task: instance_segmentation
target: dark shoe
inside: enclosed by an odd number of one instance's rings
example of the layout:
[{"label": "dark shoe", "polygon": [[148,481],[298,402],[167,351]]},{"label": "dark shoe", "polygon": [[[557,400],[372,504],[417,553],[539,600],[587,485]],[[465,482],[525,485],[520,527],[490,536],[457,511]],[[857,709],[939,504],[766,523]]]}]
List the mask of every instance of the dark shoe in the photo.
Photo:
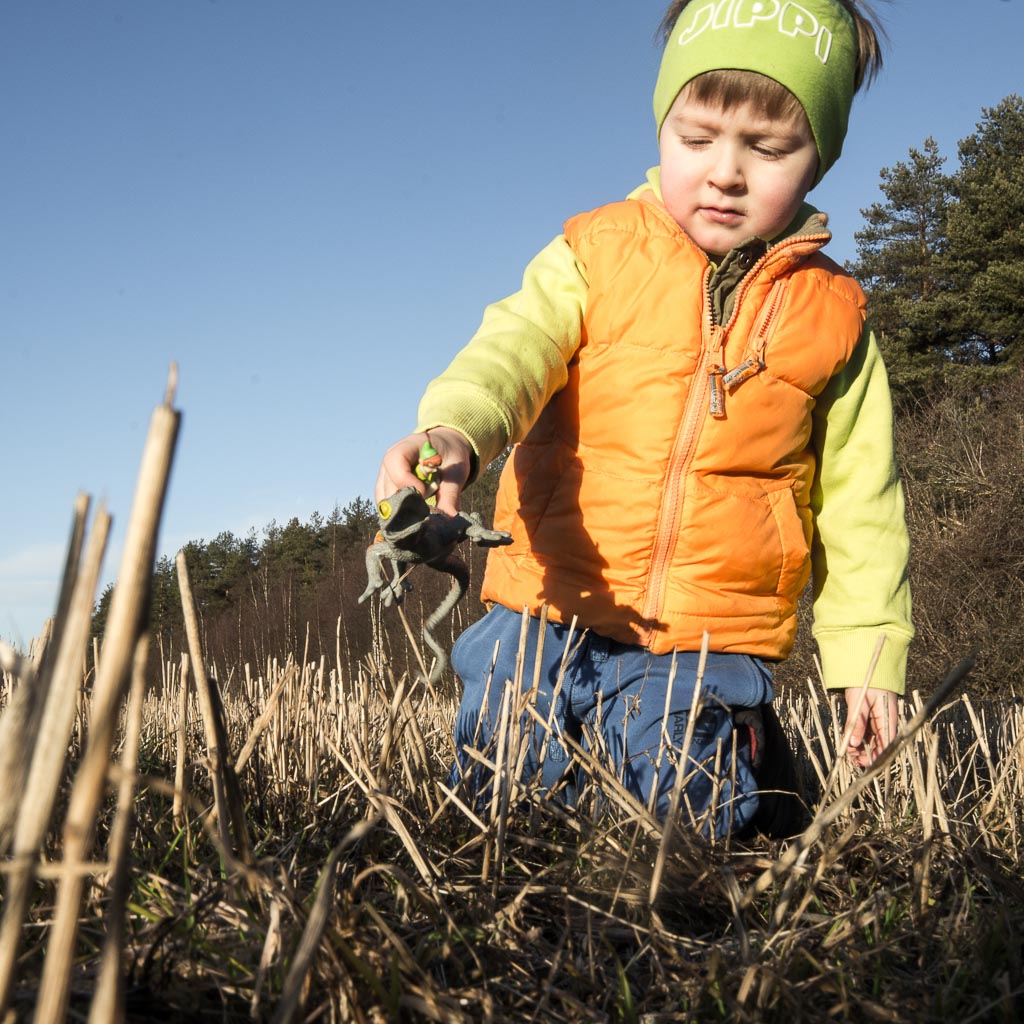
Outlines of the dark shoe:
[{"label": "dark shoe", "polygon": [[734,713],[734,720],[750,745],[754,774],[758,785],[759,807],[749,825],[744,829],[743,836],[748,837],[759,833],[770,839],[791,838],[804,830],[808,819],[793,754],[778,717],[770,703],[758,707],[738,709]]}]

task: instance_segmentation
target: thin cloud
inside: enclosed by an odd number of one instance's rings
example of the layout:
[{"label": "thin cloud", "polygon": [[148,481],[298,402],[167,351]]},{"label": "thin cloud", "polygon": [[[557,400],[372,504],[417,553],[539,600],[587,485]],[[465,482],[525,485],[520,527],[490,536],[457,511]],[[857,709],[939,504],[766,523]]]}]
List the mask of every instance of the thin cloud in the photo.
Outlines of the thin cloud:
[{"label": "thin cloud", "polygon": [[22,646],[32,637],[39,635],[46,618],[53,615],[65,553],[64,546],[57,543],[32,544],[16,551],[0,554],[0,635],[8,636],[18,645]]}]

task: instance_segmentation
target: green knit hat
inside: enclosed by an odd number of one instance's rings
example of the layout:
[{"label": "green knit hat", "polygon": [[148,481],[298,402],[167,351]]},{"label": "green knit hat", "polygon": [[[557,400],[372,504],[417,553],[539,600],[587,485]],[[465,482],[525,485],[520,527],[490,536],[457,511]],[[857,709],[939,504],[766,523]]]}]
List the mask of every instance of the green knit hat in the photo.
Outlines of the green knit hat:
[{"label": "green knit hat", "polygon": [[793,94],[807,115],[820,157],[815,185],[840,156],[853,100],[858,35],[850,14],[834,0],[696,0],[685,8],[673,28],[666,45],[654,93],[654,111],[659,135],[666,116],[683,86],[700,75],[713,70],[739,70],[756,72],[776,81]]}]

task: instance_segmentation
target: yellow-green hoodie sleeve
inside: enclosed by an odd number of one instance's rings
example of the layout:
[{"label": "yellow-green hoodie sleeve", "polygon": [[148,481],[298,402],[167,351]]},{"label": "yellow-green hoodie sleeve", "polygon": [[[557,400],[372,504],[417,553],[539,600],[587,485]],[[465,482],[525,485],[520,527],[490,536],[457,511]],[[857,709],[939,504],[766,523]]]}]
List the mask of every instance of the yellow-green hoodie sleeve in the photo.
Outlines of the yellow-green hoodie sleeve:
[{"label": "yellow-green hoodie sleeve", "polygon": [[417,431],[442,426],[457,429],[467,437],[477,457],[477,466],[482,469],[509,445],[523,439],[553,395],[565,385],[568,375],[567,366],[579,345],[587,292],[587,279],[564,235],[553,240],[527,266],[520,291],[486,308],[480,328],[440,376],[430,382],[419,406]]},{"label": "yellow-green hoodie sleeve", "polygon": [[846,367],[831,381],[819,399],[814,414],[814,434],[819,463],[811,499],[816,522],[812,553],[814,576],[814,634],[819,647],[825,683],[831,689],[864,684],[881,637],[885,638],[869,685],[903,694],[908,647],[913,636],[907,567],[909,548],[902,491],[893,450],[892,405],[886,372],[873,334],[868,329]]}]

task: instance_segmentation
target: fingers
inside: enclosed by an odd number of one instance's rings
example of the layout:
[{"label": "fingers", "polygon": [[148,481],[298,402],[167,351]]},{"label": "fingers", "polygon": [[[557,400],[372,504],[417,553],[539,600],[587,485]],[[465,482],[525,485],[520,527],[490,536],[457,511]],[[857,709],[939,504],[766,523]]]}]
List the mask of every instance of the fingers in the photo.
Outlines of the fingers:
[{"label": "fingers", "polygon": [[848,732],[847,755],[852,762],[859,767],[867,767],[871,765],[896,735],[898,719],[897,695],[889,690],[850,688],[846,690],[848,718]]},{"label": "fingers", "polygon": [[[429,430],[429,440],[441,458],[439,488],[437,494],[437,508],[451,516],[458,512],[460,496],[470,471],[472,449],[466,437],[455,429],[439,427]],[[424,493],[424,483],[416,476],[415,469],[420,456],[420,450],[428,435],[421,432],[403,438],[388,449],[383,458],[375,487],[375,502],[388,497],[403,487],[412,486]]]},{"label": "fingers", "polygon": [[868,728],[868,708],[866,695],[858,688],[850,688],[846,690],[847,710],[847,755],[851,762],[861,767],[865,765],[864,743]]}]

